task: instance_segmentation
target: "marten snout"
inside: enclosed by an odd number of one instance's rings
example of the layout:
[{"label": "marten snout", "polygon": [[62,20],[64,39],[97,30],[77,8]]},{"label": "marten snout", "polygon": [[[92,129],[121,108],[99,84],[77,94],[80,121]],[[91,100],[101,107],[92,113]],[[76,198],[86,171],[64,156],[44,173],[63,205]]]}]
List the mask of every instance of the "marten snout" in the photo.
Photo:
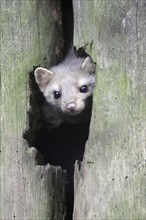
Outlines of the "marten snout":
[{"label": "marten snout", "polygon": [[66,107],[67,111],[69,112],[73,112],[75,110],[76,106],[77,105],[73,102],[71,102],[67,104]]}]

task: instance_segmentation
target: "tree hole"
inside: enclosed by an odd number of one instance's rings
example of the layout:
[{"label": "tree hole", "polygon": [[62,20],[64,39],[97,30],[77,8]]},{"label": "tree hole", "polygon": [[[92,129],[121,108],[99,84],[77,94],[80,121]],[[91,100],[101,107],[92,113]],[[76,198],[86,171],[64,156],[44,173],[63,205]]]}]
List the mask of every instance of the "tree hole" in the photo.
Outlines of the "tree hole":
[{"label": "tree hole", "polygon": [[[42,109],[46,102],[42,94],[39,90],[34,78],[34,70],[29,74],[30,78],[30,88],[31,92],[30,99],[30,104],[31,108],[28,114],[29,116],[29,129],[25,132],[24,137],[28,142],[29,146],[37,148],[43,157],[43,163],[44,165],[48,163],[55,166],[60,166],[67,171],[66,194],[66,201],[67,211],[66,220],[71,220],[73,211],[73,204],[74,196],[73,187],[74,165],[76,160],[82,161],[84,153],[85,145],[88,138],[90,121],[87,121],[75,124],[71,124],[66,122],[62,123],[59,127],[50,129],[46,120],[42,112]],[[42,159],[39,163],[39,157],[37,157],[37,161],[38,165],[42,165]]]}]

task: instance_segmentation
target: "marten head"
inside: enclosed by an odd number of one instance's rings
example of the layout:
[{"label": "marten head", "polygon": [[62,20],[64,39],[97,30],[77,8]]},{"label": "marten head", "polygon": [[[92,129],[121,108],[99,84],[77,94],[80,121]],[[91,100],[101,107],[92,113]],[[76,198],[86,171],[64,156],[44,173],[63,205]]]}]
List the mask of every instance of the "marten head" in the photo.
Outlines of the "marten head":
[{"label": "marten head", "polygon": [[46,101],[55,107],[61,110],[64,114],[72,116],[78,115],[80,113],[86,108],[86,99],[92,95],[95,84],[95,68],[96,66],[91,57],[87,56],[86,58],[79,58],[74,55],[67,56],[65,60],[56,66],[50,68],[49,70],[41,67],[38,67],[35,71],[35,79],[38,85],[40,90],[43,94],[46,99]]}]

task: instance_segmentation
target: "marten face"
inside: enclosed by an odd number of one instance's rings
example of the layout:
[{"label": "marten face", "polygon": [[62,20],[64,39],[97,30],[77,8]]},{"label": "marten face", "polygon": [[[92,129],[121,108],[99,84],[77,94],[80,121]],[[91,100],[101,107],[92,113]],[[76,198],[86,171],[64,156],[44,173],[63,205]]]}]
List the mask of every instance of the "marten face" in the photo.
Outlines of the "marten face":
[{"label": "marten face", "polygon": [[67,62],[67,60],[53,67],[49,70],[40,67],[35,70],[35,78],[37,83],[39,87],[46,99],[46,101],[55,107],[61,110],[64,114],[72,116],[78,115],[80,113],[86,108],[86,99],[93,94],[93,91],[95,83],[95,64],[90,57],[85,58],[75,58],[73,61]]}]

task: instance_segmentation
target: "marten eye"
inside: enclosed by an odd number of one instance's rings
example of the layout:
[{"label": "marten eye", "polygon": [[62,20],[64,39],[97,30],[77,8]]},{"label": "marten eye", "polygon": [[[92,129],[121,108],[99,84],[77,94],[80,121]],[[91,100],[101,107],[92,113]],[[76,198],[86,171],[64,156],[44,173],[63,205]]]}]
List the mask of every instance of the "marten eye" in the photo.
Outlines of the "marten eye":
[{"label": "marten eye", "polygon": [[88,87],[85,85],[84,85],[79,88],[81,89],[79,89],[81,93],[86,93],[88,91]]},{"label": "marten eye", "polygon": [[53,91],[55,92],[52,94],[54,94],[54,98],[57,99],[59,99],[61,97],[61,93],[57,91]]}]

